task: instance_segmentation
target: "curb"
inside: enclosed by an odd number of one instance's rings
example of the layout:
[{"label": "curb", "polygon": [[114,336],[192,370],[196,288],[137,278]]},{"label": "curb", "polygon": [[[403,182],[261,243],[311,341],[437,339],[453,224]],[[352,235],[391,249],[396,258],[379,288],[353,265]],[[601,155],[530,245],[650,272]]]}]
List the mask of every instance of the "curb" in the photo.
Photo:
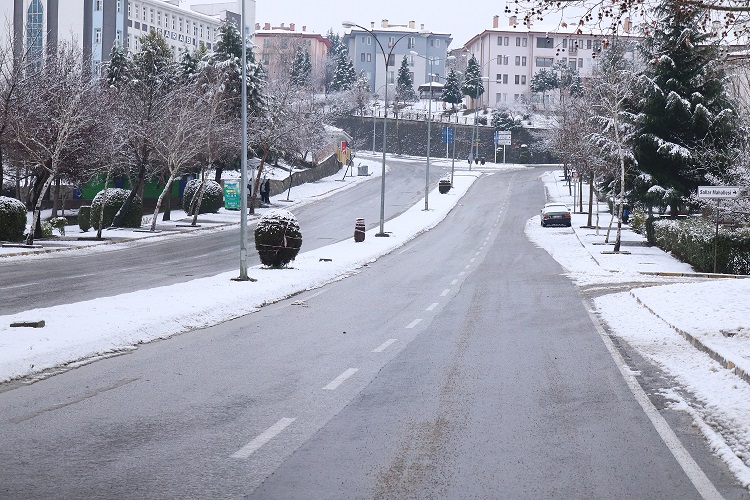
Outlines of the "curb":
[{"label": "curb", "polygon": [[750,385],[750,373],[739,367],[733,362],[709,347],[705,345],[702,341],[693,335],[672,324],[663,318],[650,307],[639,299],[632,291],[628,292],[636,301],[653,315],[661,320],[688,341],[692,345],[700,351],[706,354],[712,359]]}]

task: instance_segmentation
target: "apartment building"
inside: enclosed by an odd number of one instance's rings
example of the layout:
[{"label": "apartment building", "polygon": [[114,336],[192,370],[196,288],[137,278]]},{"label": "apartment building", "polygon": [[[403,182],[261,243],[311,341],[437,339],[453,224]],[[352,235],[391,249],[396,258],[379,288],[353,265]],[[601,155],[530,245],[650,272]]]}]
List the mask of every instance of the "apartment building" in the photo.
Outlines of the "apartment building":
[{"label": "apartment building", "polygon": [[[378,27],[373,21],[367,29],[355,26],[348,29],[342,39],[354,64],[357,74],[363,72],[368,79],[370,87],[375,94],[387,84],[392,85],[396,83],[398,72],[404,56],[406,56],[416,91],[419,86],[432,81],[442,81],[446,73],[446,58],[452,38],[449,33],[429,32],[422,23],[418,29],[414,20],[405,25],[392,24],[387,20],[382,20]],[[381,47],[388,57],[387,68],[383,68],[385,59]]]},{"label": "apartment building", "polygon": [[[499,27],[500,16],[494,16],[492,29],[486,30],[470,39],[461,50],[470,57],[473,53],[481,68],[481,74],[490,79],[484,82],[485,92],[479,105],[493,106],[499,103],[537,103],[542,96],[531,94],[530,87],[532,76],[541,69],[551,69],[560,62],[577,71],[583,80],[591,75],[596,65],[596,60],[607,47],[607,38],[600,35],[586,34],[578,34],[574,32],[532,30],[516,24],[514,16],[510,18],[508,27]],[[626,57],[633,58],[635,44],[630,42]],[[556,99],[553,94],[546,97],[551,100]]]},{"label": "apartment building", "polygon": [[193,3],[186,8],[180,6],[180,0],[0,0],[0,33],[7,39],[9,34],[5,32],[10,27],[16,40],[23,41],[16,46],[17,56],[26,51],[31,61],[42,61],[45,48],[53,47],[60,41],[65,40],[77,43],[82,47],[85,57],[89,58],[95,71],[108,59],[113,45],[123,45],[133,51],[138,50],[138,37],[153,29],[163,34],[178,58],[181,51],[194,49],[203,41],[209,49],[215,41],[216,31],[223,19],[230,18],[240,25],[241,2],[245,1],[246,15],[245,31],[250,37],[254,25],[255,11],[255,0],[233,0],[217,4]]},{"label": "apartment building", "polygon": [[309,53],[312,66],[313,79],[322,81],[328,53],[332,43],[323,35],[308,31],[306,26],[298,27],[295,23],[283,24],[273,27],[270,23],[265,23],[262,27],[259,23],[255,25],[255,41],[258,57],[267,73],[269,80],[287,76],[292,66],[297,47],[301,47]]}]

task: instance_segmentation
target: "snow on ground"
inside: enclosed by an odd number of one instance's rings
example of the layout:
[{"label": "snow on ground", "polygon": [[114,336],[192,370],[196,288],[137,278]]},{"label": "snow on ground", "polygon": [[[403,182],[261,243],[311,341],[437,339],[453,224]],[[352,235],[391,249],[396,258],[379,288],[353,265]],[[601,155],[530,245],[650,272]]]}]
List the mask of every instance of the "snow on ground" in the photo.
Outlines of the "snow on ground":
[{"label": "snow on ground", "polygon": [[[629,253],[612,254],[616,224],[610,236],[611,245],[603,245],[607,229],[581,228],[587,224],[587,214],[573,214],[572,228],[541,228],[538,214],[527,222],[526,233],[530,240],[550,253],[565,269],[577,285],[606,292],[606,288],[631,284],[636,287],[624,292],[606,294],[594,299],[595,310],[614,335],[625,341],[645,358],[658,366],[678,384],[663,394],[672,402],[674,408],[689,413],[710,444],[715,453],[725,461],[743,486],[750,487],[750,378],[742,378],[733,370],[734,366],[750,375],[750,279],[689,277],[694,273],[691,267],[678,261],[658,248],[645,246],[644,238],[623,225],[621,250]],[[542,177],[549,201],[562,201],[572,208],[574,199],[561,179],[562,171],[544,173]],[[598,226],[607,226],[611,218],[606,205],[599,203],[601,213]],[[675,283],[674,274],[680,274],[682,283]],[[584,200],[588,199],[587,186],[584,186]]]}]

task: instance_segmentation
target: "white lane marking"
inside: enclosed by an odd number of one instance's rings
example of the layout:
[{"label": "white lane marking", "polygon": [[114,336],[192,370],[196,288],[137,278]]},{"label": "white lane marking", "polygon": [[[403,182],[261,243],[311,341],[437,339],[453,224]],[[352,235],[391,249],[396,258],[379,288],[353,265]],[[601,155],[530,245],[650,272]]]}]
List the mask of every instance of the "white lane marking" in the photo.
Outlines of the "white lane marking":
[{"label": "white lane marking", "polygon": [[456,279],[454,279],[451,283],[451,285],[453,285],[457,284],[458,280]]},{"label": "white lane marking", "polygon": [[36,281],[35,283],[31,283],[16,285],[7,286],[0,288],[0,289],[4,290],[8,290],[18,288],[33,286],[38,285],[40,284]]},{"label": "white lane marking", "polygon": [[466,264],[465,269],[468,269],[472,266],[468,265],[467,265]]},{"label": "white lane marking", "polygon": [[231,458],[246,459],[252,454],[275,437],[293,422],[297,419],[293,418],[288,418],[286,417],[281,419],[272,426],[258,436],[232,455]]},{"label": "white lane marking", "polygon": [[418,243],[419,242],[412,243],[414,244],[409,245],[403,249],[399,252],[397,253],[402,254],[406,252],[409,251],[415,247]]},{"label": "white lane marking", "polygon": [[349,368],[323,388],[325,390],[334,390],[350,377],[355,374],[358,370],[357,368]]},{"label": "white lane marking", "polygon": [[423,320],[421,319],[416,319],[413,321],[408,325],[405,328],[409,329],[413,328],[419,323]]},{"label": "white lane marking", "polygon": [[372,350],[372,352],[377,353],[383,352],[386,349],[398,340],[396,339],[389,339],[382,344],[376,348]]},{"label": "white lane marking", "polygon": [[480,252],[476,252],[475,255],[475,256],[479,256],[480,254]]},{"label": "white lane marking", "polygon": [[645,392],[603,328],[595,314],[592,310],[586,307],[588,313],[593,323],[631,392],[672,454],[697,490],[704,499],[723,500],[722,496],[682,444],[679,439],[664,418],[654,406]]},{"label": "white lane marking", "polygon": [[459,276],[461,276],[465,274],[464,270],[463,272],[462,270],[459,274]]},{"label": "white lane marking", "polygon": [[475,257],[471,259],[470,258],[470,263],[471,263],[475,262],[476,258]]},{"label": "white lane marking", "polygon": [[443,297],[447,296],[450,293],[450,289],[444,289],[444,290],[441,294],[442,298]]},{"label": "white lane marking", "polygon": [[305,300],[308,300],[318,296],[329,291],[326,289],[324,289],[306,297]]},{"label": "white lane marking", "polygon": [[425,309],[428,311],[431,311],[440,304],[436,303],[433,303]]}]

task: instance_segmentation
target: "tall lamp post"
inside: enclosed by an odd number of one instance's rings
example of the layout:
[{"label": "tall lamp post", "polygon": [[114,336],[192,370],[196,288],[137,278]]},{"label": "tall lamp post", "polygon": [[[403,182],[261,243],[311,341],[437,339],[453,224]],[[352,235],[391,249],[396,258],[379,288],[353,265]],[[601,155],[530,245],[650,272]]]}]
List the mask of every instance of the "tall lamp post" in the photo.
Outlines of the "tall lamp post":
[{"label": "tall lamp post", "polygon": [[388,61],[397,43],[402,39],[411,33],[406,33],[397,39],[392,45],[387,54],[373,31],[355,23],[348,21],[344,21],[341,25],[345,28],[349,28],[356,27],[369,33],[374,39],[380,49],[384,59],[384,74],[386,81],[384,96],[385,106],[385,111],[383,125],[383,138],[382,159],[381,182],[380,219],[380,229],[376,236],[381,237],[385,237],[389,236],[384,230],[384,217],[385,203],[384,199],[385,191],[386,163],[386,151],[387,113],[388,93],[387,76]]},{"label": "tall lamp post", "polygon": [[240,267],[238,281],[245,281],[249,280],[247,272],[247,244],[248,246],[247,227],[248,205],[247,200],[248,196],[247,181],[247,70],[245,22],[246,22],[245,3],[243,0],[241,11],[242,66],[241,101],[242,110],[241,115],[242,124],[241,157],[241,184],[240,188],[241,198],[241,205],[240,209],[241,215],[240,233],[241,237],[240,248]]},{"label": "tall lamp post", "polygon": [[[425,211],[429,210],[428,195],[429,197],[429,176],[430,168],[431,146],[431,105],[433,94],[432,78],[433,76],[433,59],[419,54],[415,51],[410,51],[411,54],[424,59],[428,61],[429,65],[429,72],[428,76],[429,80],[428,113],[427,153],[426,166],[425,193]],[[446,60],[456,58],[453,56],[448,56]]]}]

